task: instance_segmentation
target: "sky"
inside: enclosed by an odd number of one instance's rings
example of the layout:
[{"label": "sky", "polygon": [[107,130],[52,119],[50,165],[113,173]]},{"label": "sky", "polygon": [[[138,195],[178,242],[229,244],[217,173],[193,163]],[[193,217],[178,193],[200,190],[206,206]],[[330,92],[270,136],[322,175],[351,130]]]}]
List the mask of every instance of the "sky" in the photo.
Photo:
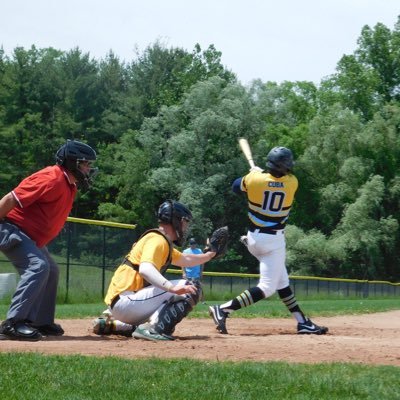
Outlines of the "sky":
[{"label": "sky", "polygon": [[394,0],[192,0],[11,0],[3,0],[0,9],[0,43],[7,55],[11,56],[14,49],[19,46],[28,49],[33,45],[39,48],[51,47],[64,51],[79,47],[82,51],[99,60],[106,57],[110,50],[122,61],[131,62],[149,46],[159,41],[166,47],[180,47],[192,52],[197,42],[203,50],[212,44],[222,53],[222,64],[237,75],[242,84],[246,85],[255,79],[278,82],[287,81],[311,81],[317,84],[324,78],[334,73],[337,63],[344,54],[352,54],[356,49],[363,26],[368,25],[372,28],[378,23],[382,23],[392,31],[400,14],[400,0]]}]

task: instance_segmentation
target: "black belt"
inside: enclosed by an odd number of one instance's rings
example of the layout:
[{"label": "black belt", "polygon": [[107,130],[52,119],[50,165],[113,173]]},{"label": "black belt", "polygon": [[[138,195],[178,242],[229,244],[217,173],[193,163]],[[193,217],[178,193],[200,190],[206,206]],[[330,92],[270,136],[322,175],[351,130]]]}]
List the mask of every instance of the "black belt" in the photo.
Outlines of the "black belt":
[{"label": "black belt", "polygon": [[263,233],[268,234],[275,235],[279,232],[281,232],[281,230],[274,230],[270,228],[264,227],[257,227],[253,226],[248,228],[249,231],[252,232],[258,231],[259,233]]},{"label": "black belt", "polygon": [[111,310],[120,299],[120,297],[118,294],[112,301],[110,305]]}]

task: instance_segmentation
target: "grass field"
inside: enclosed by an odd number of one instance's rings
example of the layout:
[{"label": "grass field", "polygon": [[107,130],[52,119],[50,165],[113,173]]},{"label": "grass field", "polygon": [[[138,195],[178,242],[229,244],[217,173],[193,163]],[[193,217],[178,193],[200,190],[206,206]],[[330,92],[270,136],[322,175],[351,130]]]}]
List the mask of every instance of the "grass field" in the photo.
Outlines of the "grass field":
[{"label": "grass field", "polygon": [[[110,357],[56,356],[15,353],[0,353],[0,377],[1,399],[16,400],[30,398],[48,400],[82,400],[108,397],[114,400],[121,399],[288,399],[400,399],[400,388],[398,384],[400,373],[400,367],[332,363],[328,364],[292,364],[280,362],[203,362],[186,359],[164,360],[154,358],[145,360],[129,360]],[[368,313],[400,309],[399,299],[344,299],[301,300],[302,307],[312,316]],[[238,312],[233,317],[290,317],[279,300],[268,300]],[[102,303],[89,304],[62,304],[57,307],[57,319],[90,317],[98,315],[104,308]],[[190,318],[206,317],[208,304],[199,304]],[[4,318],[7,309],[7,305],[0,305],[0,317]]]},{"label": "grass field", "polygon": [[78,356],[45,356],[34,354],[0,354],[0,384],[3,400],[24,400],[28,397],[37,400],[124,399],[166,399],[236,399],[305,399],[398,399],[400,394],[398,384],[399,368],[391,367],[369,367],[356,365],[332,364],[306,365],[275,362],[263,363],[200,362],[189,360],[123,360],[115,358],[93,358]]}]

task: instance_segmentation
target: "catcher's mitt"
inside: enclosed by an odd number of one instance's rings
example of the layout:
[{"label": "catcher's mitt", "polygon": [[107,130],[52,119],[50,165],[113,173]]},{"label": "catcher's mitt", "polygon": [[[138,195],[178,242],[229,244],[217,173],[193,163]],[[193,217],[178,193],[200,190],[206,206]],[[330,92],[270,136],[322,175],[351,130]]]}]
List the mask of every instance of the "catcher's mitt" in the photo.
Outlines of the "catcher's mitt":
[{"label": "catcher's mitt", "polygon": [[225,226],[215,230],[210,237],[204,250],[205,253],[209,251],[217,253],[214,258],[222,257],[226,253],[229,236],[229,231],[227,226]]}]

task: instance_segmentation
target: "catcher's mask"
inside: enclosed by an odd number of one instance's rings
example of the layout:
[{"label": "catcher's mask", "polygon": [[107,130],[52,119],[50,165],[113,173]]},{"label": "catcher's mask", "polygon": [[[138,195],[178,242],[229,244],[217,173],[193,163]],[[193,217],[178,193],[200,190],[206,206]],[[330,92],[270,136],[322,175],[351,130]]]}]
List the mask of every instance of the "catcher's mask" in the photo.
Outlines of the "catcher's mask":
[{"label": "catcher's mask", "polygon": [[277,177],[285,175],[291,172],[291,171],[294,166],[294,162],[293,155],[291,150],[285,147],[275,147],[267,154],[267,161],[266,165],[268,170],[272,171],[274,176],[280,175]]},{"label": "catcher's mask", "polygon": [[182,246],[186,239],[187,229],[183,230],[182,225],[184,220],[189,222],[193,219],[192,214],[190,210],[183,204],[179,202],[172,200],[167,200],[161,204],[158,210],[157,216],[160,222],[163,222],[171,225],[175,231],[177,239],[173,242],[178,246]]},{"label": "catcher's mask", "polygon": [[[65,168],[77,179],[78,184],[82,189],[86,190],[91,186],[93,179],[98,174],[98,168],[92,167],[92,163],[96,160],[96,152],[88,145],[75,140],[68,140],[67,143],[60,147],[56,154],[56,163]],[[90,167],[87,172],[83,170],[83,165],[88,163]]]}]

